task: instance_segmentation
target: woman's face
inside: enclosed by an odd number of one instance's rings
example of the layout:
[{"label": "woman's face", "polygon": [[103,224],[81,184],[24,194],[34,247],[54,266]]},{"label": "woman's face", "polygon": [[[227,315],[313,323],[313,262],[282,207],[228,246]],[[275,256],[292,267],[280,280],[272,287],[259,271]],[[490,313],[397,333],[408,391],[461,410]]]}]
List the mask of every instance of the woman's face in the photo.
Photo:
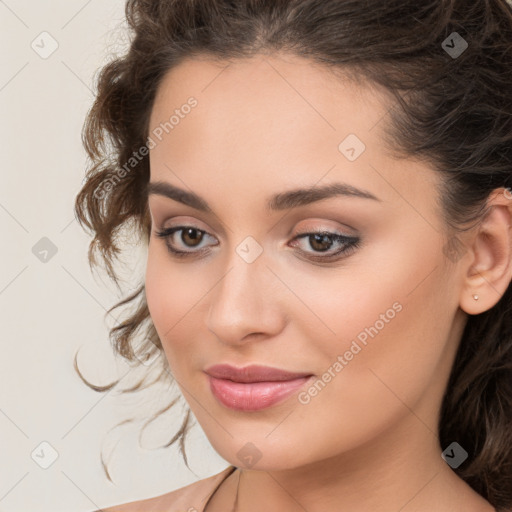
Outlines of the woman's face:
[{"label": "woman's face", "polygon": [[[410,442],[419,450],[436,442],[437,415],[465,319],[458,302],[460,288],[454,262],[444,256],[445,237],[437,195],[438,175],[426,164],[408,159],[396,160],[387,153],[383,140],[391,103],[375,89],[336,79],[317,65],[293,56],[272,56],[221,64],[206,60],[187,60],[167,74],[159,89],[150,120],[151,183],[160,182],[201,198],[199,204],[168,197],[156,187],[148,197],[152,220],[146,278],[147,304],[174,377],[215,450],[233,465],[267,469],[291,468],[342,454],[366,453],[371,460],[385,444],[397,453]],[[210,366],[224,363],[240,368],[255,364],[312,376],[281,384],[237,384],[211,379],[205,372]],[[156,236],[157,231],[184,226],[166,239]],[[321,191],[336,184],[340,193],[327,195]],[[188,253],[177,257],[167,247]],[[289,390],[279,400],[278,389]]]}]

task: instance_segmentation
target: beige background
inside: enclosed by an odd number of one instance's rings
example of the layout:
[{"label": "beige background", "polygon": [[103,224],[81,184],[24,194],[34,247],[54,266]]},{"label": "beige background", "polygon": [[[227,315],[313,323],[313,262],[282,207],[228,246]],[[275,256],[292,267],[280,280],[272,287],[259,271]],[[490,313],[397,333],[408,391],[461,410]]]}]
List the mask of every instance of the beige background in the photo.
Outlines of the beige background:
[{"label": "beige background", "polygon": [[[191,471],[186,468],[176,448],[155,449],[172,437],[184,411],[181,407],[147,429],[138,446],[138,434],[143,422],[176,391],[161,387],[125,398],[116,392],[96,393],[82,384],[71,365],[78,349],[80,367],[91,381],[103,384],[128,373],[130,379],[136,372],[113,356],[107,332],[113,318],[104,316],[120,295],[106,277],[90,273],[86,257],[89,238],[74,219],[73,202],[83,180],[87,162],[80,138],[83,120],[92,103],[95,72],[117,52],[123,52],[127,39],[124,22],[124,2],[120,0],[0,0],[0,107],[1,116],[0,227],[1,231],[0,308],[2,327],[2,354],[0,358],[0,512],[86,512],[107,506],[161,494],[221,471],[228,464],[214,452],[198,425],[191,431],[187,445]],[[144,270],[144,250],[127,260],[127,275]],[[100,465],[100,449],[107,458],[112,454],[109,467],[115,485],[107,480]],[[136,415],[136,421],[109,431],[117,423]],[[136,285],[127,280],[125,288]]]}]

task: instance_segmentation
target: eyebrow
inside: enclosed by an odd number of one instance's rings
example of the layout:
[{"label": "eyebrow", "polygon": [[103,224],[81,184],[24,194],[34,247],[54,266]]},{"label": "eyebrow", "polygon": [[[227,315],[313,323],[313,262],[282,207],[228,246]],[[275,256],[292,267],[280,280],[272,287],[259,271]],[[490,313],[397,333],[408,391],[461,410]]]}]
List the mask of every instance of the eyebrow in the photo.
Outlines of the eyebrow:
[{"label": "eyebrow", "polygon": [[[312,203],[337,196],[356,197],[375,200],[380,202],[381,200],[366,190],[362,190],[345,183],[334,183],[323,186],[305,189],[295,189],[273,195],[268,200],[266,206],[267,210],[274,211],[278,211],[285,210],[307,205]],[[146,188],[147,196],[152,194],[166,197],[186,205],[203,212],[213,213],[213,211],[206,201],[195,193],[188,191],[182,189],[163,181],[147,182]]]}]

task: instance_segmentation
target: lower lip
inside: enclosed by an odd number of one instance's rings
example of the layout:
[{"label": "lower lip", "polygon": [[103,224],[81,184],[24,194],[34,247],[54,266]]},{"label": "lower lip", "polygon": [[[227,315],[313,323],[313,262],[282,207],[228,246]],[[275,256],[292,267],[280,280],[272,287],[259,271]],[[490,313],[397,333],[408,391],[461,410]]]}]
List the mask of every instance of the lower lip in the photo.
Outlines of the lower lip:
[{"label": "lower lip", "polygon": [[208,375],[211,390],[213,394],[222,404],[231,409],[245,411],[254,411],[264,409],[280,402],[287,398],[312,378],[312,376],[283,381],[244,383],[239,383],[224,379],[216,378]]}]

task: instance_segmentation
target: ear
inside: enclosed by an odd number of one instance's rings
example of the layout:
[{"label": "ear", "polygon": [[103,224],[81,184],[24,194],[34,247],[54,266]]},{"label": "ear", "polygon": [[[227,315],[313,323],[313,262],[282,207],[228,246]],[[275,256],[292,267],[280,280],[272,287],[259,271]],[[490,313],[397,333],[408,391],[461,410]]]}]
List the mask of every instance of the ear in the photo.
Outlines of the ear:
[{"label": "ear", "polygon": [[[488,212],[467,241],[466,245],[473,258],[464,276],[464,280],[459,301],[462,309],[468,314],[475,315],[491,309],[501,298],[510,284],[512,277],[512,194],[510,189],[500,188],[493,191],[489,196],[487,203]],[[474,300],[474,296],[478,296],[478,300]]]}]

